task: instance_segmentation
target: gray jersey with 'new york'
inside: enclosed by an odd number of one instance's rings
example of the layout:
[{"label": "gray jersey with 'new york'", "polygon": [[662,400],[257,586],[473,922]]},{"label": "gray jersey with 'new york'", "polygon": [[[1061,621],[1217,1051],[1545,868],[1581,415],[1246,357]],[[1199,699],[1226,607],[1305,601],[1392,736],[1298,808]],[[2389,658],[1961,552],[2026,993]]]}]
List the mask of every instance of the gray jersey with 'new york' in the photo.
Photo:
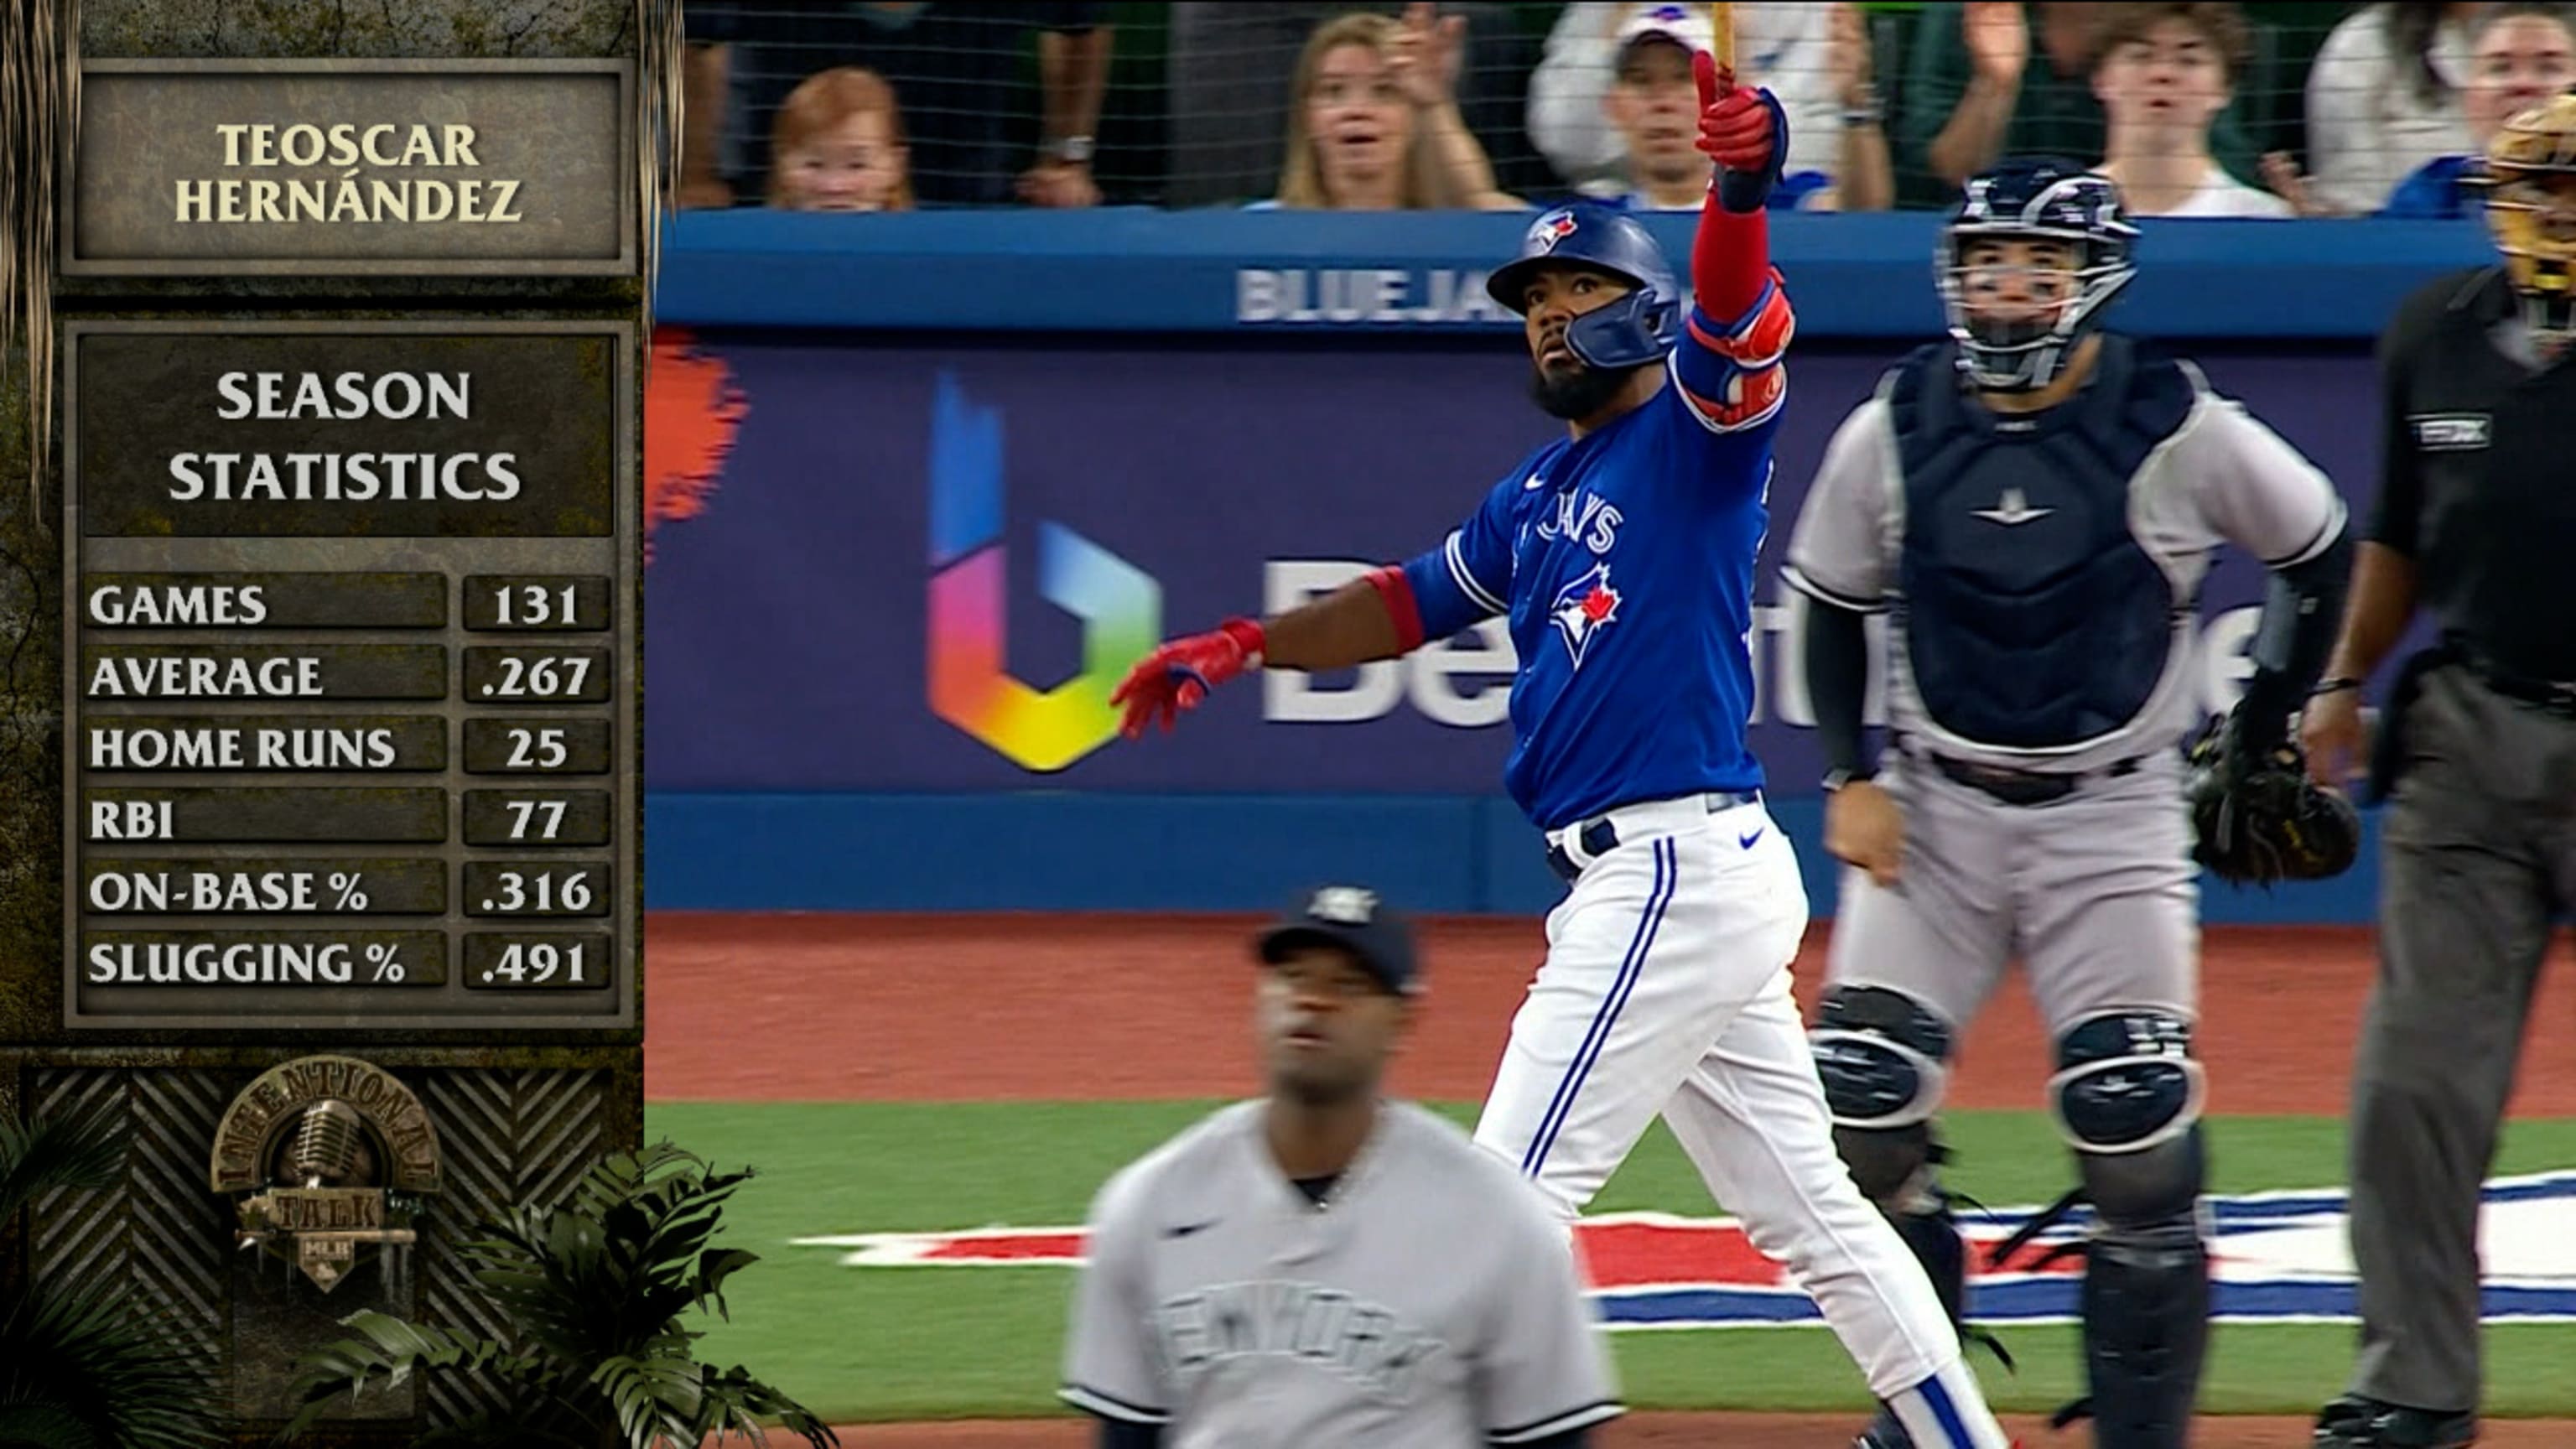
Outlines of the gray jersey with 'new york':
[{"label": "gray jersey with 'new york'", "polygon": [[1171,1449],[1251,1449],[1328,1444],[1379,1449],[1444,1449],[1535,1441],[1618,1415],[1613,1376],[1564,1231],[1531,1187],[1451,1124],[1410,1103],[1387,1103],[1370,1142],[1319,1206],[1284,1176],[1267,1144],[1263,1103],[1254,1100],[1223,1109],[1112,1177],[1094,1201],[1065,1361],[1063,1398],[1095,1414],[1162,1426]]}]

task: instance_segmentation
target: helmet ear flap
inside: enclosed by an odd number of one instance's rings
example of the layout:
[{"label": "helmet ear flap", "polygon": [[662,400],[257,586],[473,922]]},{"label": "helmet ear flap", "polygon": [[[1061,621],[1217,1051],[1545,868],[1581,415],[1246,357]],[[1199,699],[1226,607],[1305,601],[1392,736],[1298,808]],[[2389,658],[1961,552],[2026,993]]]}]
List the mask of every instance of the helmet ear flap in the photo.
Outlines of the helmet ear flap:
[{"label": "helmet ear flap", "polygon": [[1587,366],[1606,371],[1623,370],[1659,360],[1669,348],[1679,327],[1679,303],[1651,287],[1640,284],[1631,293],[1575,319],[1567,329],[1567,345]]}]

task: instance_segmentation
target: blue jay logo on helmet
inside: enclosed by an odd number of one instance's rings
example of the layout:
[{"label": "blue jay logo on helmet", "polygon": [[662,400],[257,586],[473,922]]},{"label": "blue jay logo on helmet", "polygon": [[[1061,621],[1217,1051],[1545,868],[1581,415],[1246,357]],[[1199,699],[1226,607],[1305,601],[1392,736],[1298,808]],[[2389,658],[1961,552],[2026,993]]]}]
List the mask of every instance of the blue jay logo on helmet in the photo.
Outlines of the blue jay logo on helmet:
[{"label": "blue jay logo on helmet", "polygon": [[1686,298],[1660,244],[1643,224],[1624,213],[1591,203],[1578,203],[1546,212],[1527,229],[1517,256],[1487,277],[1487,293],[1514,314],[1526,314],[1525,292],[1534,274],[1548,265],[1577,265],[1620,279],[1632,288],[1628,294],[1575,318],[1567,329],[1567,345],[1585,365],[1604,370],[1620,370],[1662,360],[1679,335]]},{"label": "blue jay logo on helmet", "polygon": [[[2107,305],[2135,274],[2134,249],[2139,234],[2110,179],[2069,160],[2038,158],[2005,161],[1970,179],[1941,231],[1936,252],[1936,280],[1949,332],[1958,346],[1960,370],[1979,387],[2000,392],[2043,388],[2056,377],[2077,343],[2100,326]],[[2070,243],[2076,255],[2071,294],[2058,301],[2053,314],[2022,322],[1970,317],[1963,254],[1977,240],[2051,240]]]}]

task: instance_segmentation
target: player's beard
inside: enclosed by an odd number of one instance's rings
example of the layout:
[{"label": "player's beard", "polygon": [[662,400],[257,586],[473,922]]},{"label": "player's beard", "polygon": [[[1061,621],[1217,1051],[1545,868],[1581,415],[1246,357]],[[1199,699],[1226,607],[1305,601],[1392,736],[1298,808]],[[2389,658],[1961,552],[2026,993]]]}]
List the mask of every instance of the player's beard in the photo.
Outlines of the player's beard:
[{"label": "player's beard", "polygon": [[1625,386],[1632,370],[1604,370],[1578,361],[1570,370],[1553,374],[1533,359],[1529,382],[1529,394],[1536,405],[1553,417],[1571,421],[1593,416],[1610,403]]}]

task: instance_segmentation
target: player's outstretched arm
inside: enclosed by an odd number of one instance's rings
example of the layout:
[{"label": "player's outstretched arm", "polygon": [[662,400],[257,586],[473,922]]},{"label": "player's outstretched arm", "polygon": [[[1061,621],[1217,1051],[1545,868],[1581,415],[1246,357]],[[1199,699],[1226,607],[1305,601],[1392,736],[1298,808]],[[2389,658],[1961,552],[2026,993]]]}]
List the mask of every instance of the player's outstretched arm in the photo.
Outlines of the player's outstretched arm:
[{"label": "player's outstretched arm", "polygon": [[1124,709],[1122,732],[1135,739],[1157,718],[1168,732],[1180,712],[1195,708],[1214,688],[1254,669],[1273,666],[1322,673],[1402,655],[1421,643],[1420,615],[1401,567],[1388,565],[1290,611],[1264,619],[1236,616],[1212,631],[1167,642],[1137,664],[1111,694],[1111,703]]},{"label": "player's outstretched arm", "polygon": [[1171,641],[1141,660],[1111,694],[1111,703],[1123,709],[1122,732],[1133,739],[1157,719],[1168,732],[1179,713],[1197,707],[1214,688],[1248,671],[1266,667],[1325,672],[1402,656],[1429,639],[1444,639],[1484,619],[1506,612],[1512,572],[1512,515],[1521,475],[1517,471],[1490,491],[1478,512],[1439,545],[1403,563],[1380,566],[1323,597],[1267,619],[1232,618],[1213,631]]},{"label": "player's outstretched arm", "polygon": [[1691,267],[1693,304],[1685,322],[1686,343],[1674,355],[1674,376],[1701,422],[1720,434],[1747,430],[1776,417],[1785,393],[1784,355],[1794,330],[1794,316],[1769,255],[1767,198],[1778,181],[1788,141],[1785,112],[1768,90],[1741,87],[1704,52],[1693,57],[1701,107],[1699,147],[1715,167],[1695,233]]}]

